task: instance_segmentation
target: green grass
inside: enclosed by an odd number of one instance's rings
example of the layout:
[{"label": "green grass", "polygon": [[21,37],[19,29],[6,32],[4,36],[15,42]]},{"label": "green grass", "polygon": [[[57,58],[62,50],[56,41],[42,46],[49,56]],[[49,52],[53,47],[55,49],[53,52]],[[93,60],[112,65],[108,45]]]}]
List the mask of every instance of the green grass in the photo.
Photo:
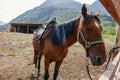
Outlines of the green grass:
[{"label": "green grass", "polygon": [[102,35],[103,39],[105,39],[113,42],[115,40],[115,36],[113,35]]},{"label": "green grass", "polygon": [[116,33],[116,27],[113,27],[109,26],[107,27],[103,27],[103,29],[102,34],[105,35],[115,35]]},{"label": "green grass", "polygon": [[16,57],[15,56],[17,55],[14,53],[9,53],[8,56]]},{"label": "green grass", "polygon": [[7,49],[5,48],[1,48],[1,51],[7,51]]}]

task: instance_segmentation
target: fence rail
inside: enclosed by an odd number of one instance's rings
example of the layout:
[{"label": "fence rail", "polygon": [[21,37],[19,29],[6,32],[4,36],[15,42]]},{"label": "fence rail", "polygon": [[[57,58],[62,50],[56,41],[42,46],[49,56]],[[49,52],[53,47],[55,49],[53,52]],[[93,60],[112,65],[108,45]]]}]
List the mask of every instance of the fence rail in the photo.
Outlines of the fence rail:
[{"label": "fence rail", "polygon": [[120,51],[112,62],[111,62],[106,70],[99,79],[100,80],[120,80]]}]

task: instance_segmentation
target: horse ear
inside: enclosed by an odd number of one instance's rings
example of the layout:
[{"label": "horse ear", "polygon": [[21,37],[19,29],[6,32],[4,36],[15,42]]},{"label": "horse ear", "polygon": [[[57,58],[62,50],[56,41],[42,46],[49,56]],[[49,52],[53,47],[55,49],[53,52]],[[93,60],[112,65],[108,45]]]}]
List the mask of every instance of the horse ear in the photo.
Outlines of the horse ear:
[{"label": "horse ear", "polygon": [[85,3],[82,7],[82,14],[83,16],[87,15],[87,9],[85,5]]},{"label": "horse ear", "polygon": [[99,11],[94,15],[98,17],[100,15],[100,11]]}]

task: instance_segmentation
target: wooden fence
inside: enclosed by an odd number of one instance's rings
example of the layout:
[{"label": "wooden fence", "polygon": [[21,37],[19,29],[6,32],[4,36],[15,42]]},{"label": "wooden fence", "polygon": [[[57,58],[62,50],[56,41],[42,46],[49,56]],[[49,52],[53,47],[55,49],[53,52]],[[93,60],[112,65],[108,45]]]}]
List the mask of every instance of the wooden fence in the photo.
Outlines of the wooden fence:
[{"label": "wooden fence", "polygon": [[101,77],[100,76],[99,80],[120,80],[120,51],[115,58],[108,66],[108,67]]}]

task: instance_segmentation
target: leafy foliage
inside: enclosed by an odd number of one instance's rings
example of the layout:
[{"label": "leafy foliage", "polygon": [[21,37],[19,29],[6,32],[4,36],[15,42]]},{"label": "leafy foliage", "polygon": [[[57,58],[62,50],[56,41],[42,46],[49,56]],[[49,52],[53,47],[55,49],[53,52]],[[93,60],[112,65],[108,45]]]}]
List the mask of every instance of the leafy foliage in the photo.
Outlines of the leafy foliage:
[{"label": "leafy foliage", "polygon": [[117,26],[115,25],[115,21],[108,15],[102,14],[104,15],[100,15],[100,19],[102,24],[102,26],[107,27],[112,26],[113,27]]},{"label": "leafy foliage", "polygon": [[116,27],[103,27],[103,31],[102,34],[105,35],[115,35],[116,31],[116,28],[115,30]]},{"label": "leafy foliage", "polygon": [[115,36],[113,35],[102,35],[103,39],[107,41],[112,41],[112,43],[115,39]]}]

